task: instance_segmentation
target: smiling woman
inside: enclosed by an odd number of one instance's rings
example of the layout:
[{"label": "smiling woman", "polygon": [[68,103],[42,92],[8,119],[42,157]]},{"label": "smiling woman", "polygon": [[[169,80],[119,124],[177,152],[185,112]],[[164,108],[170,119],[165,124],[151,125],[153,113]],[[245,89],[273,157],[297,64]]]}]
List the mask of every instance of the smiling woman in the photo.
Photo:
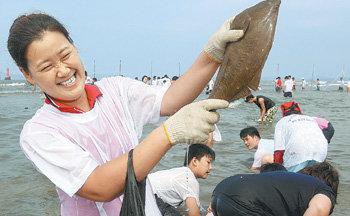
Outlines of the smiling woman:
[{"label": "smiling woman", "polygon": [[89,111],[90,107],[84,90],[85,82],[85,70],[81,60],[77,52],[77,48],[66,39],[63,34],[56,31],[44,31],[41,40],[35,40],[28,46],[27,51],[26,58],[28,61],[28,69],[30,73],[26,72],[21,66],[20,69],[30,84],[38,85],[46,94],[60,102],[72,106],[76,107],[84,111]]},{"label": "smiling woman", "polygon": [[[49,14],[31,14],[18,17],[11,27],[8,39],[8,50],[28,82],[39,86],[46,95],[45,103],[30,120],[25,123],[20,138],[21,149],[39,172],[43,174],[55,184],[61,203],[61,215],[103,215],[119,215],[122,204],[127,171],[128,153],[133,148],[133,167],[137,181],[143,180],[170,148],[177,143],[201,143],[206,141],[219,119],[218,113],[209,111],[227,107],[229,102],[216,99],[206,100],[190,104],[200,93],[215,73],[220,64],[211,57],[222,57],[227,42],[238,40],[244,33],[240,30],[222,29],[213,36],[189,70],[170,87],[150,86],[138,81],[122,77],[105,78],[93,85],[85,85],[85,69],[71,38],[64,26]],[[141,207],[146,215],[160,215],[148,181],[146,181],[146,190],[145,201],[147,205]],[[143,126],[150,123],[159,123],[160,116],[173,115],[140,142]],[[223,26],[229,26],[229,21]]]}]

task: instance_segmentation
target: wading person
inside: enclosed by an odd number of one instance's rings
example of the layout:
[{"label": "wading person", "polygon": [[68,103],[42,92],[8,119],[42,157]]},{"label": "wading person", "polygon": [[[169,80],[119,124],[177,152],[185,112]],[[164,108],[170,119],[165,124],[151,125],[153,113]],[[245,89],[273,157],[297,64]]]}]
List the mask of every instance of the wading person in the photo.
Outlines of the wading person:
[{"label": "wading person", "polygon": [[260,111],[260,116],[258,120],[259,122],[263,121],[268,122],[272,122],[275,115],[277,111],[277,107],[276,107],[274,102],[269,98],[261,95],[255,96],[251,94],[245,98],[245,102],[252,103],[254,103],[259,107]]},{"label": "wading person", "polygon": [[319,78],[317,78],[316,81],[316,90],[319,91],[320,91],[320,86],[321,86]]},{"label": "wading person", "polygon": [[282,90],[282,82],[280,77],[277,77],[275,81],[275,91],[277,92],[281,92]]},{"label": "wading person", "polygon": [[307,84],[304,78],[302,78],[302,89],[304,92],[306,88],[306,84]]},{"label": "wading person", "polygon": [[285,76],[285,80],[283,88],[284,96],[285,97],[292,97],[293,83],[293,81],[292,81],[290,76]]},{"label": "wading person", "polygon": [[338,82],[340,82],[338,90],[341,91],[345,90],[344,89],[344,82],[343,77],[340,77],[340,81]]},{"label": "wading person", "polygon": [[[119,215],[121,208],[127,170],[128,152],[133,148],[133,163],[136,179],[142,181],[169,149],[176,143],[202,143],[215,128],[214,124],[219,120],[218,113],[208,111],[228,107],[228,102],[221,100],[207,100],[190,104],[200,93],[215,73],[223,59],[226,43],[242,38],[243,30],[228,30],[233,19],[229,19],[209,41],[202,52],[187,72],[168,88],[150,86],[129,78],[119,77],[104,78],[92,85],[85,85],[85,69],[76,47],[64,26],[51,16],[46,14],[30,14],[18,17],[11,26],[8,39],[8,50],[28,82],[39,86],[46,95],[46,102],[24,126],[20,138],[20,145],[25,154],[39,172],[43,174],[54,183],[61,203],[61,216],[84,215]],[[147,181],[146,190],[145,209],[146,215],[160,215],[153,194]],[[149,123],[157,123],[160,116],[172,116],[139,143],[143,126]]]}]

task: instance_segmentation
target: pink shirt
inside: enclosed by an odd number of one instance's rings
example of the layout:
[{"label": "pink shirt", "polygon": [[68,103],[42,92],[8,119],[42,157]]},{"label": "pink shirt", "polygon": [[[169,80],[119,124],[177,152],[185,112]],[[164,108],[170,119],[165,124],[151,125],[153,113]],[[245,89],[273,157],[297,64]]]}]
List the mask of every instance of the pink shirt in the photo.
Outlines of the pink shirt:
[{"label": "pink shirt", "polygon": [[[159,122],[161,101],[166,89],[158,86],[153,87],[128,78],[115,77],[107,78],[95,83],[102,93],[96,100],[94,108],[88,112],[82,113],[69,113],[60,111],[52,105],[46,104],[36,112],[32,119],[28,120],[25,124],[20,137],[21,147],[25,154],[37,169],[54,183],[61,202],[61,215],[80,215],[87,216],[104,215],[119,215],[123,197],[119,197],[108,203],[98,203],[75,195],[95,168],[127,152],[138,144],[141,136],[143,125],[150,123],[155,123]],[[148,182],[146,190],[146,215],[160,215],[151,189]]]},{"label": "pink shirt", "polygon": [[328,128],[328,120],[324,119],[325,118],[313,117],[316,121],[321,130],[326,129],[324,128]]}]

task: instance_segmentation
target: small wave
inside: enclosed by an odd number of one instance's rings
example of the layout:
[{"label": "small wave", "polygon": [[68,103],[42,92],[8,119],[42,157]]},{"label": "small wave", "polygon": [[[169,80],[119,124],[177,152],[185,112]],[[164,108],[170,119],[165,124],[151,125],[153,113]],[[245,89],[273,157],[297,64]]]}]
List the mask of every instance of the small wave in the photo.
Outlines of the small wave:
[{"label": "small wave", "polygon": [[3,87],[10,86],[24,86],[27,84],[25,83],[0,83],[0,86],[2,87],[5,86]]},{"label": "small wave", "polygon": [[30,90],[16,90],[18,91],[14,90],[16,91],[0,91],[0,95],[5,94],[24,94],[22,93],[26,94],[31,93],[33,92]]},{"label": "small wave", "polygon": [[229,104],[229,108],[233,108],[233,109],[239,106],[243,101],[244,100],[237,100]]}]

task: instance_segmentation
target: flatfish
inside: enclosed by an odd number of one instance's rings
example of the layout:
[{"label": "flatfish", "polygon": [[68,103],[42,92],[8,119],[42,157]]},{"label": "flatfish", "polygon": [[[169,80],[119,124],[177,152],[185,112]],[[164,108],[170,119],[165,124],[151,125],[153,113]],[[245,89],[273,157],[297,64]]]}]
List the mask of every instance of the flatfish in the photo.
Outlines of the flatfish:
[{"label": "flatfish", "polygon": [[253,90],[257,90],[260,82],[261,73],[267,58],[273,42],[276,24],[281,0],[267,0],[261,2],[256,5],[245,10],[236,16],[231,26],[231,29],[243,29],[245,32],[244,36],[238,41],[230,43],[227,45],[222,65],[218,73],[213,90],[209,96],[209,98],[223,99],[231,102],[240,98],[248,96]]}]

